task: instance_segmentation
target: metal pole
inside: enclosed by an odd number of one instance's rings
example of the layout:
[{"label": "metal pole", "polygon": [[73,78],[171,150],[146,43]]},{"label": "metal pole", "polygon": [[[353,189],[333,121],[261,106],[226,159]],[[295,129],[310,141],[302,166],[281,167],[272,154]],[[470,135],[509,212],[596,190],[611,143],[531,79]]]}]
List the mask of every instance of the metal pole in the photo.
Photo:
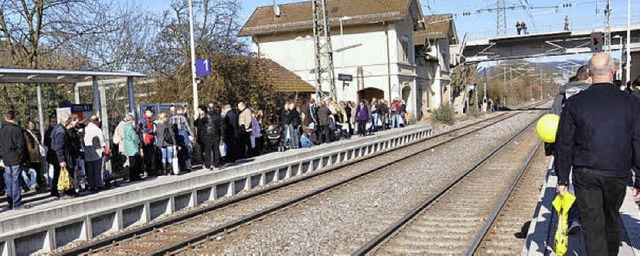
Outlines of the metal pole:
[{"label": "metal pole", "polygon": [[134,86],[132,77],[127,77],[128,96],[129,104],[129,113],[133,115],[136,120],[137,120],[138,117],[137,117],[135,109],[136,109],[135,102]]},{"label": "metal pole", "polygon": [[[624,52],[623,51],[623,39],[621,36],[619,39],[620,61],[622,61]],[[617,77],[620,80],[624,79],[623,78],[622,73],[623,72],[622,65],[624,64],[620,63],[619,62],[619,67]]]},{"label": "metal pole", "polygon": [[92,76],[93,94],[93,110],[95,115],[99,116],[100,110],[100,95],[98,81],[96,76]]},{"label": "metal pole", "polygon": [[[340,22],[340,29],[341,47],[342,51],[344,51],[344,44],[343,25],[343,21],[344,17],[339,20]],[[340,53],[341,57],[341,67],[342,65],[341,72],[344,73],[345,73],[344,52],[343,52]],[[343,98],[347,98],[345,94],[345,83],[343,80],[342,91],[342,96]],[[337,97],[336,95],[336,99],[337,101]]]},{"label": "metal pole", "polygon": [[193,110],[194,116],[198,111],[198,86],[196,82],[195,57],[195,51],[194,32],[194,28],[192,0],[188,0],[189,14],[190,37],[191,64],[192,75],[193,95]]},{"label": "metal pole", "polygon": [[543,98],[543,71],[541,68],[540,73],[540,99],[542,102]]},{"label": "metal pole", "polygon": [[42,89],[41,84],[37,84],[37,92],[36,90],[37,96],[38,113],[39,121],[39,126],[40,134],[41,138],[39,138],[42,144],[43,142],[45,130],[45,123],[43,110],[42,95]]},{"label": "metal pole", "polygon": [[628,0],[628,10],[627,25],[626,50],[626,79],[625,83],[631,81],[630,67],[631,65],[630,44],[631,44],[631,34],[630,30],[631,24],[631,0]]}]

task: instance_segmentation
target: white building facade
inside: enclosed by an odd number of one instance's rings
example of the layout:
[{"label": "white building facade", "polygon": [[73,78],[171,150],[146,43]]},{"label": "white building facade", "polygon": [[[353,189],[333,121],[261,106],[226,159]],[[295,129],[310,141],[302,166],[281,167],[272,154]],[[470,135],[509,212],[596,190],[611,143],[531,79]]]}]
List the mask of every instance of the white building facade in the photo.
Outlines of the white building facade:
[{"label": "white building facade", "polygon": [[[374,97],[389,100],[400,97],[407,103],[407,111],[417,118],[421,118],[419,104],[422,100],[417,87],[418,79],[414,38],[414,31],[424,29],[422,12],[418,0],[395,0],[381,1],[359,0],[328,0],[336,84],[336,96],[339,101],[356,101],[363,98],[369,101]],[[312,10],[310,2],[279,5],[280,16],[275,16],[273,6],[258,7],[241,31],[239,36],[252,36],[252,52],[273,60],[296,74],[309,83],[315,86],[315,45],[312,30]],[[345,86],[338,78],[338,73],[352,75],[354,80]],[[322,91],[329,92],[331,88],[321,88]]]}]

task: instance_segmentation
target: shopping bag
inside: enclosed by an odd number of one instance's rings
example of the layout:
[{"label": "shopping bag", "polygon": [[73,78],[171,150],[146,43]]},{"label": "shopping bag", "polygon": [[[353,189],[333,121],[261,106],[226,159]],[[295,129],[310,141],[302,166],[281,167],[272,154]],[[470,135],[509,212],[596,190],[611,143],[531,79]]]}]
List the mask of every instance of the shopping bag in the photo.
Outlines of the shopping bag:
[{"label": "shopping bag", "polygon": [[64,191],[69,190],[74,188],[73,183],[73,179],[72,181],[71,176],[67,168],[68,167],[62,167],[60,173],[59,180],[57,186],[57,190],[62,191]]},{"label": "shopping bag", "polygon": [[221,157],[225,157],[227,154],[227,147],[226,145],[222,140],[219,145],[220,155]]},{"label": "shopping bag", "polygon": [[568,249],[568,243],[569,239],[568,234],[568,215],[570,209],[572,205],[575,201],[576,197],[570,193],[566,192],[565,191],[564,195],[558,194],[552,203],[554,207],[558,214],[558,222],[556,232],[554,237],[555,251],[556,255],[560,256],[564,256]]}]

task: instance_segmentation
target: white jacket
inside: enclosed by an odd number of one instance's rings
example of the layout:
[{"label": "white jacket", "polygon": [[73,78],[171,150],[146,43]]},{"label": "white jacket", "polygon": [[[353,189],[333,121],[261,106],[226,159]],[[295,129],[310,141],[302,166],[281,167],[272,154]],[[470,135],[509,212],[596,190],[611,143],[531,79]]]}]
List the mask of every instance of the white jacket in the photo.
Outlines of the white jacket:
[{"label": "white jacket", "polygon": [[105,145],[106,147],[104,136],[101,129],[93,123],[89,123],[84,130],[83,140],[83,144],[85,159],[86,162],[90,162],[100,160],[102,159]]}]

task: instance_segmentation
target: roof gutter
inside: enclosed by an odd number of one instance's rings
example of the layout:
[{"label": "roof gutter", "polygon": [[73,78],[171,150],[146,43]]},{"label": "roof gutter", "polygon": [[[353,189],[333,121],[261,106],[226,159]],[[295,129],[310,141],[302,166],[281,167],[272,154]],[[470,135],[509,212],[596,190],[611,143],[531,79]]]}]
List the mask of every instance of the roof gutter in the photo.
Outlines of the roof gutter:
[{"label": "roof gutter", "polygon": [[[304,28],[298,28],[308,26],[310,30],[313,25],[313,20],[301,21],[277,24],[273,24],[251,27],[246,27],[241,30],[238,35],[243,36],[262,34],[270,33],[274,30],[282,32],[290,32],[300,30],[307,30]],[[404,17],[403,13],[399,12],[389,12],[385,13],[361,15],[349,16],[353,18],[344,24],[354,25],[363,24],[369,24],[373,22],[384,22],[389,21],[402,20]],[[329,18],[330,25],[338,25],[342,17]],[[374,19],[380,19],[377,21]],[[294,28],[296,29],[289,29]]]}]

